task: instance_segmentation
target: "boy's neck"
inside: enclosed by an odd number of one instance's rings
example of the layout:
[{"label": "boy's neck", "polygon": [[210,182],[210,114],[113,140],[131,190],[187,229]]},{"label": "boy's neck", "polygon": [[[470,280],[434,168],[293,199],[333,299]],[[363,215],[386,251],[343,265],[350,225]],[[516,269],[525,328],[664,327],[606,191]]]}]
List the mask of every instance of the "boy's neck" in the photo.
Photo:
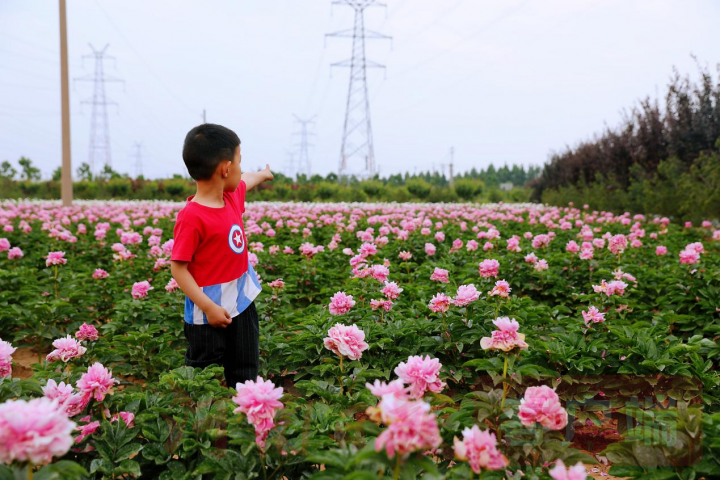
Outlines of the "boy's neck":
[{"label": "boy's neck", "polygon": [[214,208],[221,208],[225,206],[225,203],[223,198],[224,188],[222,181],[218,182],[214,178],[213,180],[203,181],[196,181],[197,188],[197,192],[191,201],[198,203],[198,204]]}]

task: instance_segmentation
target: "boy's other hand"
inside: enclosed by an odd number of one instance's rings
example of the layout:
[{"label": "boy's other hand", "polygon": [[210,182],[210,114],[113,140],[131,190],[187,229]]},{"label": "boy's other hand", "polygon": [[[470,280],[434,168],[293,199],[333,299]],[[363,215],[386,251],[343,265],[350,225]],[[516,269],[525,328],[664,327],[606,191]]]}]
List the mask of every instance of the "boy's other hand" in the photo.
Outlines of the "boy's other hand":
[{"label": "boy's other hand", "polygon": [[222,306],[214,305],[206,314],[209,326],[210,325],[217,328],[225,328],[233,322],[229,314]]},{"label": "boy's other hand", "polygon": [[274,176],[270,170],[269,164],[266,164],[265,170],[264,168],[262,171],[263,174],[264,172],[266,179],[266,181],[272,181],[274,178]]}]

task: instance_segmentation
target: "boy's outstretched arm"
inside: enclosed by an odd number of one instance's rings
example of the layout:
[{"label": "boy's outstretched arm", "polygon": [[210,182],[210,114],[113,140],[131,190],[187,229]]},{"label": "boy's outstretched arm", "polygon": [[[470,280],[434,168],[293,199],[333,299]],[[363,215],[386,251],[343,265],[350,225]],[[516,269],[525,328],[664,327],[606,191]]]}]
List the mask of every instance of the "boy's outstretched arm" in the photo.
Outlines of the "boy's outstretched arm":
[{"label": "boy's outstretched arm", "polygon": [[246,172],[242,173],[241,178],[246,184],[246,192],[252,189],[256,186],[265,181],[271,181],[275,178],[270,170],[269,164],[266,164],[266,168],[258,172]]}]

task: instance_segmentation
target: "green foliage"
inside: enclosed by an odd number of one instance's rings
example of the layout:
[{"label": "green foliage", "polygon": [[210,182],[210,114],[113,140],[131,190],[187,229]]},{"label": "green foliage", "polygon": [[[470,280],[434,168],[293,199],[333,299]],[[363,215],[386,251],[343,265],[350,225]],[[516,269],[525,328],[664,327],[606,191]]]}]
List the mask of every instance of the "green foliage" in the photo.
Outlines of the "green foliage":
[{"label": "green foliage", "polygon": [[415,197],[422,200],[426,199],[430,195],[431,187],[427,181],[417,178],[406,182],[406,187],[409,192]]}]

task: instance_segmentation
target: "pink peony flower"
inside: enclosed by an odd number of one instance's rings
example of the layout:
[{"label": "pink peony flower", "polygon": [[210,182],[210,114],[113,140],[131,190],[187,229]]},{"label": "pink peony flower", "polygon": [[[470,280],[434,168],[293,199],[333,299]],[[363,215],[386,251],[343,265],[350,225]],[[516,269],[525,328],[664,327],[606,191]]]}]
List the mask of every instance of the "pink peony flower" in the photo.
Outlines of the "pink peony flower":
[{"label": "pink peony flower", "polygon": [[384,286],[381,292],[390,300],[394,300],[398,298],[403,289],[398,286],[396,282],[388,282],[386,281]]},{"label": "pink peony flower", "polygon": [[451,299],[441,292],[433,296],[428,306],[433,313],[443,313],[448,311]]},{"label": "pink peony flower", "polygon": [[525,391],[524,398],[521,400],[518,414],[522,424],[529,427],[538,421],[543,427],[553,430],[560,430],[567,425],[568,418],[567,413],[561,404],[558,396],[553,389],[543,385],[544,386],[530,387]]},{"label": "pink peony flower", "polygon": [[381,308],[386,311],[390,311],[394,303],[390,300],[383,300],[371,299],[370,304],[372,311],[377,310]]},{"label": "pink peony flower", "polygon": [[270,431],[274,426],[274,418],[276,411],[283,407],[283,403],[278,400],[282,397],[283,387],[276,387],[270,380],[264,381],[259,375],[255,381],[248,380],[243,383],[237,383],[236,387],[237,393],[232,399],[238,406],[233,413],[243,413],[247,415],[248,422],[255,427],[256,442],[260,448],[264,448],[266,439]]},{"label": "pink peony flower", "polygon": [[69,335],[67,337],[54,340],[53,343],[55,350],[48,354],[46,358],[48,362],[60,361],[67,362],[72,359],[83,355],[87,349]]},{"label": "pink peony flower", "polygon": [[98,339],[99,337],[97,329],[93,325],[89,325],[84,322],[74,336],[80,341],[87,340],[94,341]]},{"label": "pink peony flower", "polygon": [[566,245],[566,251],[570,253],[577,253],[580,249],[580,248],[576,242],[571,240]]},{"label": "pink peony flower", "polygon": [[335,315],[342,315],[348,313],[355,304],[352,295],[347,295],[342,291],[336,293],[331,299],[329,306],[329,310],[330,314]]},{"label": "pink peony flower", "polygon": [[535,264],[538,260],[538,258],[535,253],[530,253],[524,257],[524,261],[529,264]]},{"label": "pink peony flower", "polygon": [[466,306],[475,301],[479,299],[480,293],[476,288],[474,284],[467,285],[462,285],[458,288],[453,302],[455,306],[462,307]]},{"label": "pink peony flower", "polygon": [[503,298],[508,298],[512,289],[510,287],[508,282],[504,280],[500,280],[495,283],[495,285],[492,290],[488,292],[488,295],[493,296],[499,296]]},{"label": "pink peony flower", "polygon": [[57,265],[63,265],[67,263],[67,261],[64,257],[65,253],[61,251],[57,252],[49,252],[46,258],[46,266]]},{"label": "pink peony flower", "polygon": [[387,280],[389,273],[389,269],[384,265],[373,265],[369,268],[371,277],[383,283]]},{"label": "pink peony flower", "polygon": [[400,378],[388,383],[376,379],[374,384],[366,383],[365,385],[375,397],[381,398],[385,395],[391,394],[398,398],[407,399],[409,394],[410,387],[406,387]]},{"label": "pink peony flower", "polygon": [[324,346],[338,355],[347,357],[352,360],[359,360],[362,356],[364,350],[368,349],[369,345],[364,341],[365,337],[364,331],[360,330],[356,325],[346,326],[337,323],[335,326],[330,328],[328,332],[328,336],[324,340]]},{"label": "pink peony flower", "polygon": [[77,384],[78,390],[82,393],[84,401],[88,402],[92,398],[99,402],[104,400],[105,396],[111,393],[112,386],[118,381],[112,377],[110,371],[99,362],[95,362],[92,366],[89,367],[87,372],[83,374]]},{"label": "pink peony flower", "polygon": [[412,254],[409,252],[405,251],[401,251],[398,256],[401,260],[406,261],[410,260],[412,258]]},{"label": "pink peony flower", "polygon": [[383,396],[377,407],[372,407],[368,410],[375,409],[380,411],[382,422],[388,427],[375,439],[375,450],[379,452],[384,449],[389,458],[393,458],[396,454],[404,457],[413,452],[420,451],[435,450],[442,442],[435,416],[430,411],[430,405],[422,401],[407,401],[390,394]]},{"label": "pink peony flower", "polygon": [[8,342],[0,339],[0,378],[4,378],[11,377],[12,373],[12,354],[16,351],[16,347],[14,347]]},{"label": "pink peony flower", "polygon": [[600,323],[605,321],[605,314],[600,312],[596,307],[590,306],[587,311],[582,311],[582,315],[586,326],[587,326],[591,323]]},{"label": "pink peony flower", "polygon": [[13,260],[11,259],[15,259],[22,258],[24,255],[23,251],[18,247],[14,247],[8,250],[8,259]]},{"label": "pink peony flower", "polygon": [[544,271],[548,269],[548,264],[546,260],[544,259],[540,259],[535,263],[534,268],[535,270],[540,271]]},{"label": "pink peony flower", "polygon": [[435,266],[434,272],[431,274],[430,279],[432,281],[437,281],[443,283],[449,283],[449,277],[448,272],[447,270],[436,267]]},{"label": "pink peony flower", "polygon": [[480,474],[482,469],[489,470],[498,470],[507,467],[509,463],[507,458],[497,450],[497,442],[495,434],[486,430],[482,432],[476,424],[471,428],[465,428],[462,433],[464,438],[461,442],[456,436],[454,439],[454,448],[455,458],[459,460],[469,461],[471,468],[476,474]]},{"label": "pink peony flower", "polygon": [[109,276],[108,272],[102,269],[96,269],[93,274],[91,278],[98,279],[103,279],[108,277]]},{"label": "pink peony flower", "polygon": [[11,246],[11,244],[7,238],[0,238],[0,252],[9,250]]},{"label": "pink peony flower", "polygon": [[147,280],[140,282],[136,282],[133,284],[131,293],[133,298],[138,299],[146,297],[150,290],[154,289]]},{"label": "pink peony flower", "polygon": [[284,288],[285,284],[281,277],[267,284],[272,288],[280,289]]},{"label": "pink peony flower", "polygon": [[436,251],[436,247],[434,245],[430,243],[426,243],[424,249],[425,247],[425,253],[429,256],[431,256],[435,255]]},{"label": "pink peony flower", "polygon": [[694,264],[698,262],[700,258],[700,254],[696,251],[691,249],[686,248],[686,249],[679,253],[680,264]]},{"label": "pink peony flower", "polygon": [[94,421],[81,426],[78,426],[75,430],[80,432],[80,435],[75,439],[75,443],[81,443],[87,436],[91,435],[97,431],[100,426],[100,421]]},{"label": "pink peony flower", "polygon": [[29,401],[21,400],[9,400],[0,405],[0,462],[8,464],[15,461],[22,462],[30,462],[36,465],[51,463],[53,457],[60,457],[66,454],[73,443],[72,432],[76,424],[68,419],[67,415],[58,407],[58,402],[47,398],[36,398]]},{"label": "pink peony flower", "polygon": [[58,384],[53,379],[49,379],[45,387],[42,387],[43,393],[45,397],[51,400],[57,400],[60,407],[69,417],[75,416],[82,412],[86,405],[81,394],[75,393],[72,385],[66,384],[63,381]]},{"label": "pink peony flower", "polygon": [[507,317],[499,317],[492,322],[499,329],[492,332],[491,337],[482,337],[480,344],[482,349],[495,349],[505,351],[509,351],[515,348],[528,349],[528,345],[524,340],[526,335],[518,333],[519,325],[515,319],[511,319]]},{"label": "pink peony flower", "polygon": [[174,292],[178,287],[179,289],[179,285],[177,282],[174,278],[171,278],[169,282],[165,285],[165,290],[170,293]]},{"label": "pink peony flower", "polygon": [[657,246],[655,252],[657,256],[662,256],[667,254],[667,248],[668,247],[660,245],[662,246]]},{"label": "pink peony flower", "polygon": [[412,398],[421,399],[426,391],[439,392],[445,387],[445,383],[439,379],[440,370],[442,366],[437,358],[432,359],[428,356],[424,357],[420,356],[410,356],[406,362],[402,362],[393,370],[405,384],[409,384],[411,389],[410,393]]},{"label": "pink peony flower", "polygon": [[492,259],[487,259],[480,262],[479,267],[479,274],[483,277],[487,278],[488,277],[497,277],[500,265],[499,261]]},{"label": "pink peony flower", "polygon": [[595,293],[605,293],[608,297],[617,294],[622,297],[628,285],[624,282],[616,280],[612,281],[608,283],[604,280],[602,280],[600,285],[594,285],[592,286]]},{"label": "pink peony flower", "polygon": [[113,415],[110,422],[115,422],[121,417],[124,422],[128,428],[132,428],[134,426],[134,422],[135,414],[131,412],[125,412],[123,411]]},{"label": "pink peony flower", "polygon": [[585,466],[580,461],[574,466],[566,468],[562,460],[558,459],[556,462],[556,466],[547,473],[555,480],[586,480],[587,474]]}]

